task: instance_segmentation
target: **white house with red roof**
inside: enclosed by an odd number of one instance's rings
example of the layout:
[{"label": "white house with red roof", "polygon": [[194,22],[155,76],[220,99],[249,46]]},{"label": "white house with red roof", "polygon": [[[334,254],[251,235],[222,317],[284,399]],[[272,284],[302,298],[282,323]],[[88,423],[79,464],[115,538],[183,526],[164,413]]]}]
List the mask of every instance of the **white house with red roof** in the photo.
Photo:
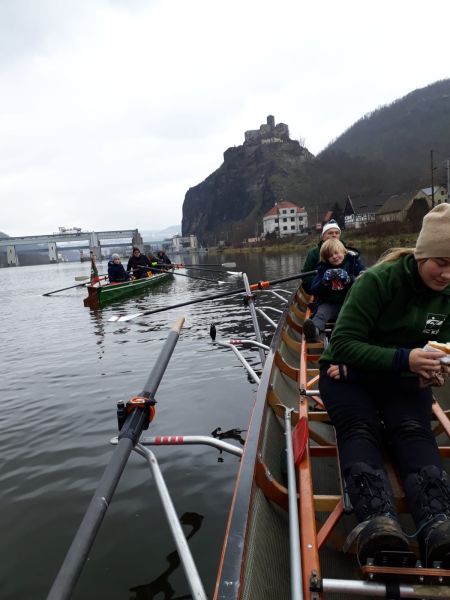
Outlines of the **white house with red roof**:
[{"label": "white house with red roof", "polygon": [[275,232],[279,237],[289,236],[304,232],[308,227],[308,218],[307,213],[304,208],[299,207],[291,202],[286,201],[276,202],[276,204],[263,216],[263,231],[264,235]]}]

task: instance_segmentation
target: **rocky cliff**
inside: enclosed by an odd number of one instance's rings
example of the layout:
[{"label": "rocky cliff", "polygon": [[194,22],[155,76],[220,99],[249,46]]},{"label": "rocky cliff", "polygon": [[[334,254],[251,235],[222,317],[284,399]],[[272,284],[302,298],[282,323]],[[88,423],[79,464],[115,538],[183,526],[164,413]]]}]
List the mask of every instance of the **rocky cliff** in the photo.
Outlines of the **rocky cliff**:
[{"label": "rocky cliff", "polygon": [[245,132],[245,140],[242,146],[228,149],[224,155],[224,164],[203,182],[186,192],[183,210],[182,234],[196,234],[203,244],[212,244],[216,241],[240,242],[246,237],[255,236],[257,226],[261,234],[262,217],[277,201],[286,200],[305,208],[309,214],[310,227],[337,203],[342,211],[348,196],[356,198],[368,205],[380,205],[389,195],[414,192],[421,188],[430,186],[430,149],[434,150],[434,184],[447,186],[446,160],[450,155],[450,78],[414,91],[402,98],[363,117],[316,157],[290,138],[288,126],[282,123],[276,125],[272,115],[259,129]]},{"label": "rocky cliff", "polygon": [[309,194],[309,179],[305,174],[305,165],[314,157],[296,141],[290,140],[287,125],[281,123],[275,126],[273,117],[268,117],[267,124],[261,125],[260,130],[246,131],[243,145],[231,148],[225,151],[223,164],[203,182],[187,191],[183,206],[182,235],[195,234],[203,245],[214,244],[221,240],[232,242],[238,242],[247,237],[256,235],[258,226],[261,234],[262,217],[277,201],[286,200],[297,204],[303,198]]}]

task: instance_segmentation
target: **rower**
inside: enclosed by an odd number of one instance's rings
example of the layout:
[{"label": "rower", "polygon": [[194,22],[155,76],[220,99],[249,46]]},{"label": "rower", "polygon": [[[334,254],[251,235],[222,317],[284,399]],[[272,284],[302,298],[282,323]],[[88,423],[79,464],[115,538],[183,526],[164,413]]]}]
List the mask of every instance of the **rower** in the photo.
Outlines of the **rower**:
[{"label": "rower", "polygon": [[426,215],[414,249],[406,248],[392,250],[358,279],[351,289],[341,310],[329,344],[320,360],[320,391],[322,400],[335,428],[342,476],[359,525],[353,532],[360,565],[380,551],[408,552],[409,540],[400,526],[392,492],[384,467],[383,452],[384,434],[389,441],[392,459],[403,483],[408,506],[416,525],[416,534],[420,544],[423,564],[431,567],[435,561],[446,562],[450,557],[450,486],[430,424],[432,413],[434,376],[442,371],[443,352],[426,351],[424,347],[430,339],[448,343],[450,338],[449,304],[450,300],[450,205],[445,203],[435,207]]},{"label": "rower", "polygon": [[108,263],[108,278],[110,283],[121,283],[126,281],[130,279],[130,274],[126,272],[121,262],[120,256],[117,254],[112,254],[111,259]]},{"label": "rower", "polygon": [[133,277],[136,279],[147,277],[147,271],[150,270],[151,265],[149,259],[142,253],[138,247],[133,247],[132,256],[129,258],[127,266],[127,272],[133,271]]},{"label": "rower", "polygon": [[157,252],[157,259],[160,266],[159,268],[162,269],[169,269],[172,264],[171,260],[169,258],[165,252],[162,249]]}]

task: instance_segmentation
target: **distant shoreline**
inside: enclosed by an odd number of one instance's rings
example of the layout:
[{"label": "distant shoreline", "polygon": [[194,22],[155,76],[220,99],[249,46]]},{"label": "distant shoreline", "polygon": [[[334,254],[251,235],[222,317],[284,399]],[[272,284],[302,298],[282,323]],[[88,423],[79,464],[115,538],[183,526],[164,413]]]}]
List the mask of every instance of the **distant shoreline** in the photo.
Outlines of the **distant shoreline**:
[{"label": "distant shoreline", "polygon": [[[389,248],[398,247],[414,247],[418,233],[402,233],[383,236],[368,235],[362,231],[357,233],[353,231],[343,231],[341,236],[347,245],[360,249],[371,249],[378,250],[380,254]],[[317,245],[321,238],[315,235],[311,235],[301,240],[290,240],[286,242],[276,241],[270,241],[270,243],[259,243],[258,245],[238,246],[233,246],[222,248],[209,248],[209,254],[223,253],[223,254],[246,253],[271,253],[276,254],[285,252],[300,251],[306,252],[311,248]]]}]

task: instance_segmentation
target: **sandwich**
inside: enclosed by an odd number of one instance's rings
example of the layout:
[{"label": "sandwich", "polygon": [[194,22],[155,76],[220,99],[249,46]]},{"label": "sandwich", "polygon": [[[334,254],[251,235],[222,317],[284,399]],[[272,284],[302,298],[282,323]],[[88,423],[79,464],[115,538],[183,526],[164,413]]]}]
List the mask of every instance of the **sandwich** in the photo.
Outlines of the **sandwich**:
[{"label": "sandwich", "polygon": [[429,341],[428,343],[427,341],[427,346],[432,349],[440,351],[450,355],[450,342],[444,343],[439,342],[435,341]]},{"label": "sandwich", "polygon": [[430,351],[438,351],[442,352],[446,355],[440,358],[440,362],[444,365],[450,365],[450,342],[444,343],[439,342],[435,341],[429,341],[424,348],[425,350]]}]

